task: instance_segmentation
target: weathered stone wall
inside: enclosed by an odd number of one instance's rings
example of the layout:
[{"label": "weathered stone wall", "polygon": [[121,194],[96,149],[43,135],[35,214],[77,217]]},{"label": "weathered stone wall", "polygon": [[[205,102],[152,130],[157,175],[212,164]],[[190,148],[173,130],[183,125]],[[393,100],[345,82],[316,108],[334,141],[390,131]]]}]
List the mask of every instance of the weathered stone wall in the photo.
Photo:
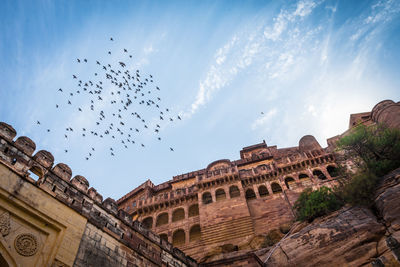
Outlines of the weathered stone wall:
[{"label": "weathered stone wall", "polygon": [[[89,183],[84,176],[77,175],[72,178],[72,171],[66,164],[58,163],[53,168],[54,158],[50,152],[42,150],[33,155],[36,148],[35,142],[26,137],[20,137],[15,140],[16,132],[10,125],[0,122],[0,217],[1,221],[0,226],[3,238],[0,243],[1,260],[12,266],[51,266],[72,266],[79,248],[79,257],[75,263],[79,266],[98,266],[98,259],[105,265],[112,266],[117,262],[122,266],[126,266],[135,262],[143,262],[145,267],[149,261],[156,266],[166,265],[177,266],[197,266],[195,261],[152,232],[145,228],[137,221],[132,221],[130,216],[123,211],[118,211],[116,202],[109,198],[103,201],[103,197],[93,188],[89,188]],[[91,255],[89,249],[94,232],[96,238],[101,237]],[[18,243],[30,245],[28,252],[18,252]],[[111,246],[114,250],[108,250]]]},{"label": "weathered stone wall", "polygon": [[81,241],[78,253],[75,260],[74,266],[81,267],[94,266],[92,267],[101,266],[106,267],[129,266],[159,266],[162,264],[161,259],[161,251],[154,248],[149,244],[142,241],[142,247],[147,250],[145,252],[142,248],[142,253],[152,253],[151,257],[147,258],[126,246],[118,240],[89,223],[86,226],[84,234]]},{"label": "weathered stone wall", "polygon": [[[12,265],[27,266],[50,266],[54,260],[69,266],[73,264],[86,223],[87,219],[72,209],[66,206],[39,188],[23,179],[18,175],[2,164],[0,164],[0,228],[1,232],[0,237],[0,255],[7,255],[9,261]],[[25,235],[28,239],[31,251],[27,257],[24,253],[27,249],[19,250],[15,243],[20,237]]]},{"label": "weathered stone wall", "polygon": [[[226,245],[238,246],[250,240],[257,235],[264,235],[273,230],[279,230],[282,225],[286,227],[291,224],[294,218],[292,207],[300,193],[307,187],[317,188],[324,185],[331,186],[335,184],[335,179],[331,177],[327,167],[336,167],[334,155],[324,152],[312,136],[308,136],[300,141],[300,148],[279,149],[267,147],[265,143],[245,148],[241,155],[247,156],[239,161],[220,160],[210,164],[206,169],[175,177],[171,182],[162,184],[162,191],[157,191],[158,186],[140,186],[118,201],[120,210],[131,211],[132,216],[145,223],[147,227],[164,237],[197,260],[203,259],[209,249]],[[191,241],[191,230],[195,225],[199,225],[201,232],[200,240]],[[189,209],[193,204],[198,204],[199,214],[195,216],[189,216]],[[179,230],[185,234],[185,242],[175,242],[175,235]],[[174,220],[174,214],[178,209],[183,209],[185,215],[178,220]],[[168,216],[167,223],[159,224],[159,219],[163,214]],[[232,197],[230,191],[234,185],[238,191],[238,196]],[[128,206],[132,203],[137,203],[136,207]],[[253,154],[252,149],[256,151],[262,154]],[[278,156],[275,160],[272,155]],[[318,150],[305,150],[309,148]]]},{"label": "weathered stone wall", "polygon": [[[268,266],[382,266],[400,266],[400,212],[399,208],[400,198],[400,168],[391,173],[383,177],[376,194],[376,202],[377,214],[368,209],[359,207],[346,207],[327,216],[316,219],[310,224],[298,224],[289,236],[282,240],[274,249],[260,255],[260,259]],[[272,256],[268,255],[273,251]]]}]

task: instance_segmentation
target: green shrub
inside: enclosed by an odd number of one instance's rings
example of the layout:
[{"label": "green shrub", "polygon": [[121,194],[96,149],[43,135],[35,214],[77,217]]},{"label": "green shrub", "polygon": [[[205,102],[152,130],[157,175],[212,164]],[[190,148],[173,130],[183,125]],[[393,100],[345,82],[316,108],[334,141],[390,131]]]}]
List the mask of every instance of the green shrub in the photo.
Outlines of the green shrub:
[{"label": "green shrub", "polygon": [[370,172],[378,176],[384,175],[400,166],[400,130],[398,129],[388,128],[381,124],[370,126],[361,125],[354,128],[350,134],[340,139],[338,143],[338,149],[344,151],[346,156],[354,159],[358,158],[362,160],[360,167],[365,168]]},{"label": "green shrub", "polygon": [[306,221],[310,222],[316,218],[327,214],[331,212],[339,209],[343,204],[332,191],[330,188],[322,187],[314,191],[310,189],[305,189],[300,195],[294,206],[298,220],[302,221]]},{"label": "green shrub", "polygon": [[373,205],[373,198],[375,190],[379,181],[378,177],[374,174],[370,172],[359,172],[352,177],[344,186],[337,191],[338,195],[347,203],[354,205],[360,205],[370,207]]}]

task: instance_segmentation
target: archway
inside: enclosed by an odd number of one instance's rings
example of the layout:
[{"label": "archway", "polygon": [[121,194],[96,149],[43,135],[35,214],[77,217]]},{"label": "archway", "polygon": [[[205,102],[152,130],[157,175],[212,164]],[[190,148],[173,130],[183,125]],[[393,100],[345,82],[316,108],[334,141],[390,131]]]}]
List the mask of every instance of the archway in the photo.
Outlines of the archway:
[{"label": "archway", "polygon": [[172,222],[177,222],[175,221],[183,220],[185,217],[185,213],[183,208],[179,208],[175,210],[174,209],[172,216]]},{"label": "archway", "polygon": [[212,203],[212,196],[210,192],[204,192],[202,196],[203,204],[208,204]]},{"label": "archway", "polygon": [[271,184],[271,187],[273,194],[282,192],[282,188],[281,187],[278,183],[275,182]]},{"label": "archway", "polygon": [[321,180],[325,180],[327,179],[325,175],[323,174],[321,170],[316,169],[316,170],[313,171],[313,175],[317,177],[319,177],[317,178]]},{"label": "archway", "polygon": [[189,212],[188,216],[191,217],[200,215],[199,214],[199,209],[198,204],[193,204],[195,205],[191,205],[189,208]]},{"label": "archway", "polygon": [[338,169],[334,166],[330,165],[327,167],[327,171],[332,178],[337,177],[338,175]]},{"label": "archway", "polygon": [[221,189],[217,189],[215,193],[216,197],[216,201],[220,201],[221,200],[226,199],[226,195],[224,189],[220,188]]},{"label": "archway", "polygon": [[267,187],[263,185],[262,185],[258,187],[258,189],[260,197],[263,197],[268,195],[269,193]]},{"label": "archway", "polygon": [[177,246],[185,244],[185,233],[183,229],[178,229],[178,230],[174,232],[173,236],[172,241],[173,246]]},{"label": "archway", "polygon": [[292,177],[288,177],[286,178],[285,179],[285,183],[288,189],[292,189],[293,185],[295,182],[295,181]]},{"label": "archway", "polygon": [[247,188],[246,193],[245,195],[247,200],[256,199],[256,195],[253,189],[248,189]]},{"label": "archway", "polygon": [[157,228],[159,226],[160,226],[168,224],[168,213],[163,213],[159,215],[158,215],[156,223]]},{"label": "archway", "polygon": [[190,242],[198,240],[202,239],[201,238],[201,230],[200,225],[196,225],[192,226],[190,230],[189,237]]},{"label": "archway", "polygon": [[238,187],[233,185],[233,187],[232,185],[229,189],[230,198],[240,197],[238,196],[240,196],[240,192]]}]

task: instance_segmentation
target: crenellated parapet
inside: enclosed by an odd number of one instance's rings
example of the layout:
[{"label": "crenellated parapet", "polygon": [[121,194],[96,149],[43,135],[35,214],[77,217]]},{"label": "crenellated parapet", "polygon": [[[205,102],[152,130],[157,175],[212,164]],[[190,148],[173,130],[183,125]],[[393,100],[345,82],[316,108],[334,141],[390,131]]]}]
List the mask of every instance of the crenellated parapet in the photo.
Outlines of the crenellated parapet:
[{"label": "crenellated parapet", "polygon": [[[55,160],[53,155],[49,152],[45,150],[40,150],[35,153],[36,145],[32,140],[24,136],[19,137],[15,139],[17,133],[12,126],[0,121],[0,162],[21,177],[39,189],[44,191],[85,217],[87,221],[103,231],[109,234],[123,244],[145,257],[156,265],[161,265],[163,260],[160,254],[149,251],[151,246],[145,245],[143,239],[147,240],[160,248],[161,250],[189,266],[197,266],[197,264],[192,258],[188,257],[165,240],[161,240],[157,235],[145,228],[137,221],[132,221],[132,217],[123,210],[118,211],[118,204],[113,198],[106,198],[103,202],[103,196],[97,192],[96,188],[91,187],[88,180],[84,177],[80,175],[73,176],[73,172],[67,164],[61,163],[54,165]],[[155,187],[151,182],[145,185]]]}]

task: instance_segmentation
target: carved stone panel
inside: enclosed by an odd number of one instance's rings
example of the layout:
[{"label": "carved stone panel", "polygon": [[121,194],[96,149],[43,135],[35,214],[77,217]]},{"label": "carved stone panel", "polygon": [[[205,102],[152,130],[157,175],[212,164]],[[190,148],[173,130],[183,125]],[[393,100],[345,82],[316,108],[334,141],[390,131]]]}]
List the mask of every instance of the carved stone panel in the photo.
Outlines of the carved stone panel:
[{"label": "carved stone panel", "polygon": [[10,230],[10,220],[9,213],[7,212],[5,212],[0,215],[0,231],[3,237],[9,234]]},{"label": "carved stone panel", "polygon": [[28,257],[33,255],[37,253],[38,247],[38,242],[36,237],[32,234],[26,233],[22,233],[24,234],[19,234],[16,238],[14,242],[14,245],[16,250],[20,255]]}]

